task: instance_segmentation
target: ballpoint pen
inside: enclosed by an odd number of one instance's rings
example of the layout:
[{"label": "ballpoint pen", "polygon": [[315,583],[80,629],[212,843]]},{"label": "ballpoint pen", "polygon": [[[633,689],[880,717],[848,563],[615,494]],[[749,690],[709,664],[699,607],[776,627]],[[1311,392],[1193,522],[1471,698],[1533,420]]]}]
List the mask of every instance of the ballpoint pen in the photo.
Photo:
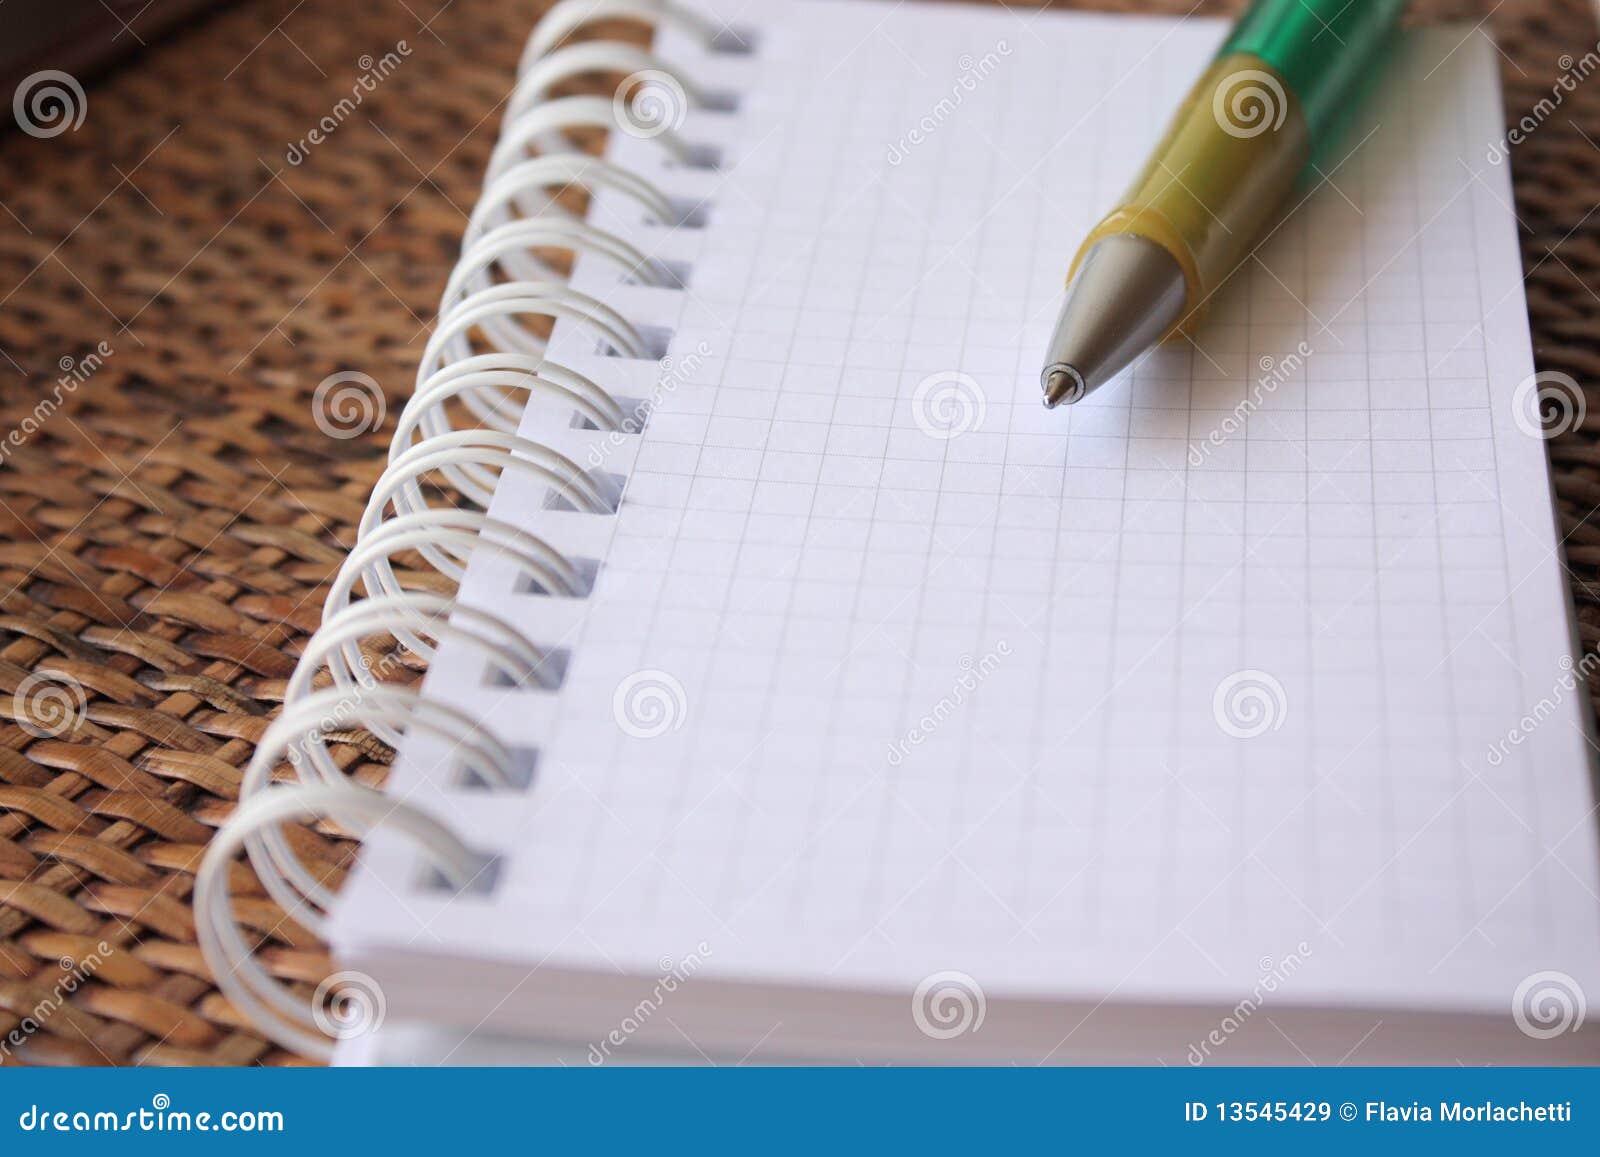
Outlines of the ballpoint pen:
[{"label": "ballpoint pen", "polygon": [[1195,328],[1214,292],[1248,256],[1288,200],[1320,137],[1325,136],[1399,21],[1406,0],[1254,0],[1186,100],[1123,201],[1092,230],[1072,263],[1066,295],[1040,377],[1047,408],[1081,400],[1162,340]]}]

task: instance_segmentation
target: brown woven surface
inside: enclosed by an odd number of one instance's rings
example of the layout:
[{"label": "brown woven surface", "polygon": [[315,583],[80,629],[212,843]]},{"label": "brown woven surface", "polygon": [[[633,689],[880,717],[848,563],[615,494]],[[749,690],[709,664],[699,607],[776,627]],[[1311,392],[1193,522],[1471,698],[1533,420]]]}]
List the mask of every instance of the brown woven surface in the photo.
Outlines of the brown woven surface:
[{"label": "brown woven surface", "polygon": [[[83,126],[48,140],[13,132],[0,140],[0,433],[21,429],[64,377],[84,377],[0,464],[0,1045],[0,1063],[279,1064],[295,1061],[251,1031],[213,988],[197,947],[189,903],[194,870],[211,831],[228,816],[253,742],[273,712],[371,485],[480,183],[520,45],[544,4],[394,0],[262,0],[229,8],[90,87]],[[1591,80],[1512,153],[1538,365],[1589,382],[1600,376],[1600,264],[1600,79]],[[1417,0],[1419,17],[1493,17],[1513,118],[1546,96],[1566,63],[1596,46],[1584,0]],[[1551,446],[1585,644],[1600,642],[1600,529],[1583,521],[1600,503],[1600,418]],[[389,393],[386,428],[349,441],[329,438],[315,425],[311,393],[330,373],[371,373]],[[269,935],[261,956],[277,976],[313,983],[328,970],[321,948],[277,910],[241,865],[241,919]],[[336,105],[363,71],[404,39],[411,54],[301,166],[286,165],[285,151]],[[71,729],[52,737],[14,722],[20,686],[31,712],[64,687]],[[361,779],[381,779],[381,747],[337,749]],[[1088,5],[1185,13],[1192,0]],[[349,850],[328,839],[316,851],[335,862]]]}]

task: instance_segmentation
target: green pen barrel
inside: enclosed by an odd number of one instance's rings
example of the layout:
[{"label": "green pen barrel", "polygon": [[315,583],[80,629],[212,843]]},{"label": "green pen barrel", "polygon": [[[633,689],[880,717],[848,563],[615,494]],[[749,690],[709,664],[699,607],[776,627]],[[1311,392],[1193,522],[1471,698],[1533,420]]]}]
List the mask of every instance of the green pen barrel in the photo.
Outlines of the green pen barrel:
[{"label": "green pen barrel", "polygon": [[1219,52],[1219,57],[1241,52],[1256,56],[1277,71],[1295,92],[1313,138],[1336,116],[1341,104],[1354,89],[1363,71],[1393,32],[1405,8],[1406,0],[1256,0],[1235,28]]},{"label": "green pen barrel", "polygon": [[1069,281],[1090,249],[1109,235],[1133,234],[1155,242],[1170,252],[1184,273],[1189,304],[1172,333],[1193,332],[1210,301],[1289,200],[1319,141],[1357,92],[1361,78],[1396,29],[1405,0],[1257,0],[1238,23],[1171,123],[1162,141],[1122,201],[1091,233],[1075,259]]}]

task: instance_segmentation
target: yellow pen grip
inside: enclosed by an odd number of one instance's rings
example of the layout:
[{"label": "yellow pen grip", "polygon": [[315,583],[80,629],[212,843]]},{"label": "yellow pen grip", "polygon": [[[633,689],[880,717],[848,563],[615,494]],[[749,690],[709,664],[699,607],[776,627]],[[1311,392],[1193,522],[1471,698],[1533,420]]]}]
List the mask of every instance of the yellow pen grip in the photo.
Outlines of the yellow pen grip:
[{"label": "yellow pen grip", "polygon": [[1189,333],[1203,316],[1214,293],[1255,246],[1266,223],[1283,207],[1308,160],[1311,141],[1304,113],[1291,85],[1267,61],[1246,52],[1218,57],[1193,89],[1122,203],[1092,230],[1074,261],[1069,281],[1088,250],[1109,234],[1137,233],[1169,250],[1183,270],[1189,294],[1185,313],[1172,332]]}]

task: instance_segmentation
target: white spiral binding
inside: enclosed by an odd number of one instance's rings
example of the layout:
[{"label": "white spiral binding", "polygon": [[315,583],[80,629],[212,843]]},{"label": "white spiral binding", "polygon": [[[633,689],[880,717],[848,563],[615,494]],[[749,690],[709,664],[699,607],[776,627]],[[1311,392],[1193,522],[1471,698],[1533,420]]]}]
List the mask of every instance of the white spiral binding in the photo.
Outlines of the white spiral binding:
[{"label": "white spiral binding", "polygon": [[[628,418],[612,396],[586,377],[526,355],[496,353],[477,355],[447,365],[421,384],[400,415],[398,428],[391,447],[391,456],[405,450],[421,427],[424,437],[451,430],[443,405],[452,398],[469,391],[498,392],[502,401],[506,391],[521,390],[533,395],[542,393],[568,404],[590,425],[599,430],[620,430]],[[490,428],[514,432],[514,422],[486,421]]]},{"label": "white spiral binding", "polygon": [[707,48],[716,41],[719,29],[716,23],[698,13],[666,0],[560,0],[543,17],[531,35],[518,66],[519,76],[524,76],[541,60],[570,36],[587,24],[610,20],[631,20],[652,28],[658,25],[670,25],[692,36]]},{"label": "white spiral binding", "polygon": [[637,203],[655,224],[674,223],[673,203],[653,183],[604,159],[586,154],[562,153],[520,162],[488,182],[466,228],[463,244],[470,244],[489,228],[510,221],[513,207],[526,217],[556,220],[574,220],[569,211],[555,199],[555,193],[577,186],[590,195],[603,190],[617,193]]},{"label": "white spiral binding", "polygon": [[[537,107],[507,125],[492,152],[488,167],[488,178],[492,180],[502,175],[517,163],[526,161],[534,155],[550,155],[570,146],[570,141],[558,130],[566,128],[606,129],[616,126],[617,107],[611,98],[588,96],[561,97]],[[650,139],[667,152],[674,162],[692,165],[696,151],[674,128],[663,127],[650,135]]]},{"label": "white spiral binding", "polygon": [[[648,357],[649,348],[643,336],[614,310],[586,294],[565,287],[516,280],[474,292],[447,309],[425,349],[418,374],[419,392],[427,389],[432,379],[449,365],[473,356],[468,334],[476,328],[504,346],[501,351],[542,358],[546,343],[512,319],[534,315],[574,321],[589,329],[615,353],[630,358]],[[473,388],[460,394],[462,402],[486,425],[506,431],[506,417],[500,410],[505,396]],[[475,469],[448,464],[442,471],[455,486],[476,485],[479,495],[493,485],[493,477]],[[435,407],[423,414],[422,425],[430,436],[442,434],[449,428],[442,411]],[[541,372],[577,378],[576,371],[543,359]]]},{"label": "white spiral binding", "polygon": [[705,106],[710,98],[695,83],[652,54],[635,46],[609,42],[585,42],[560,48],[532,63],[520,77],[508,103],[506,117],[512,121],[548,96],[549,91],[564,82],[586,74],[611,73],[625,76],[642,72],[656,73],[671,77],[683,88],[692,105]]},{"label": "white spiral binding", "polygon": [[[258,962],[233,913],[228,869],[237,853],[253,835],[292,823],[331,818],[358,831],[385,824],[411,837],[438,873],[453,886],[466,889],[485,868],[484,859],[426,813],[404,806],[370,789],[343,785],[279,789],[258,795],[248,807],[243,807],[213,836],[197,879],[194,907],[199,943],[215,980],[234,1006],[276,1041],[307,1056],[323,1060],[331,1059],[333,1050],[328,1037],[318,1030],[308,1002],[277,982]],[[305,923],[305,903],[289,909],[290,914]]]},{"label": "white spiral binding", "polygon": [[555,277],[557,273],[535,255],[538,247],[565,249],[574,253],[583,252],[606,258],[621,267],[625,274],[647,285],[669,287],[675,283],[671,273],[618,236],[575,220],[531,218],[505,222],[484,233],[468,248],[458,264],[443,299],[450,304],[492,286],[492,270],[498,266],[519,281]]},{"label": "white spiral binding", "polygon": [[[231,862],[243,849],[266,891],[292,919],[323,935],[334,894],[294,852],[284,826],[327,818],[359,837],[387,825],[410,837],[448,886],[466,889],[490,862],[424,811],[349,781],[327,746],[328,735],[363,729],[393,747],[411,730],[446,741],[461,774],[504,788],[517,782],[514,754],[463,711],[375,677],[362,640],[385,636],[426,665],[444,638],[461,640],[481,650],[496,678],[553,691],[561,681],[554,658],[505,619],[441,594],[404,588],[393,557],[414,551],[442,576],[459,584],[472,553],[484,549],[512,561],[540,593],[581,598],[589,584],[583,568],[538,537],[486,515],[497,479],[508,470],[529,477],[579,512],[612,514],[620,497],[617,482],[517,433],[521,407],[535,397],[569,408],[589,429],[630,430],[635,414],[587,376],[545,358],[546,340],[524,324],[532,316],[577,324],[619,357],[650,358],[651,344],[626,318],[593,297],[562,283],[540,250],[602,258],[635,284],[678,287],[676,274],[625,239],[574,216],[556,197],[569,188],[626,197],[657,225],[678,224],[672,201],[648,180],[608,160],[578,152],[567,130],[615,127],[613,102],[601,97],[550,97],[565,82],[588,74],[661,75],[680,85],[691,106],[707,105],[709,96],[646,50],[615,42],[564,42],[595,21],[628,19],[651,28],[670,25],[710,48],[719,36],[714,23],[668,0],[559,0],[534,30],[518,68],[519,77],[481,197],[465,233],[462,256],[443,294],[438,325],[422,356],[414,392],[400,416],[387,467],[372,491],[352,548],[331,585],[322,618],[285,689],[283,709],[263,735],[243,778],[238,809],[212,840],[198,873],[195,908],[199,939],[211,972],[228,999],[273,1039],[308,1056],[328,1060],[333,1048],[308,1002],[263,969],[235,916],[229,883]],[[423,484],[436,473],[477,509],[430,507]],[[654,138],[680,160],[693,155],[690,146],[668,126]],[[445,409],[457,400],[481,422],[479,428],[455,429]],[[272,786],[273,772],[285,758],[294,772],[295,784]],[[473,332],[494,348],[474,350]],[[313,687],[325,667],[332,685]]]},{"label": "white spiral binding", "polygon": [[[516,562],[545,594],[571,598],[583,594],[584,580],[578,568],[547,543],[533,535],[477,512],[457,509],[433,509],[420,514],[407,515],[384,523],[350,552],[335,579],[327,605],[344,606],[358,581],[370,595],[404,593],[404,589],[393,569],[392,555],[416,549],[439,571],[458,583],[464,575],[465,563],[475,549],[485,549]],[[422,647],[402,624],[393,631],[410,650]]]}]

